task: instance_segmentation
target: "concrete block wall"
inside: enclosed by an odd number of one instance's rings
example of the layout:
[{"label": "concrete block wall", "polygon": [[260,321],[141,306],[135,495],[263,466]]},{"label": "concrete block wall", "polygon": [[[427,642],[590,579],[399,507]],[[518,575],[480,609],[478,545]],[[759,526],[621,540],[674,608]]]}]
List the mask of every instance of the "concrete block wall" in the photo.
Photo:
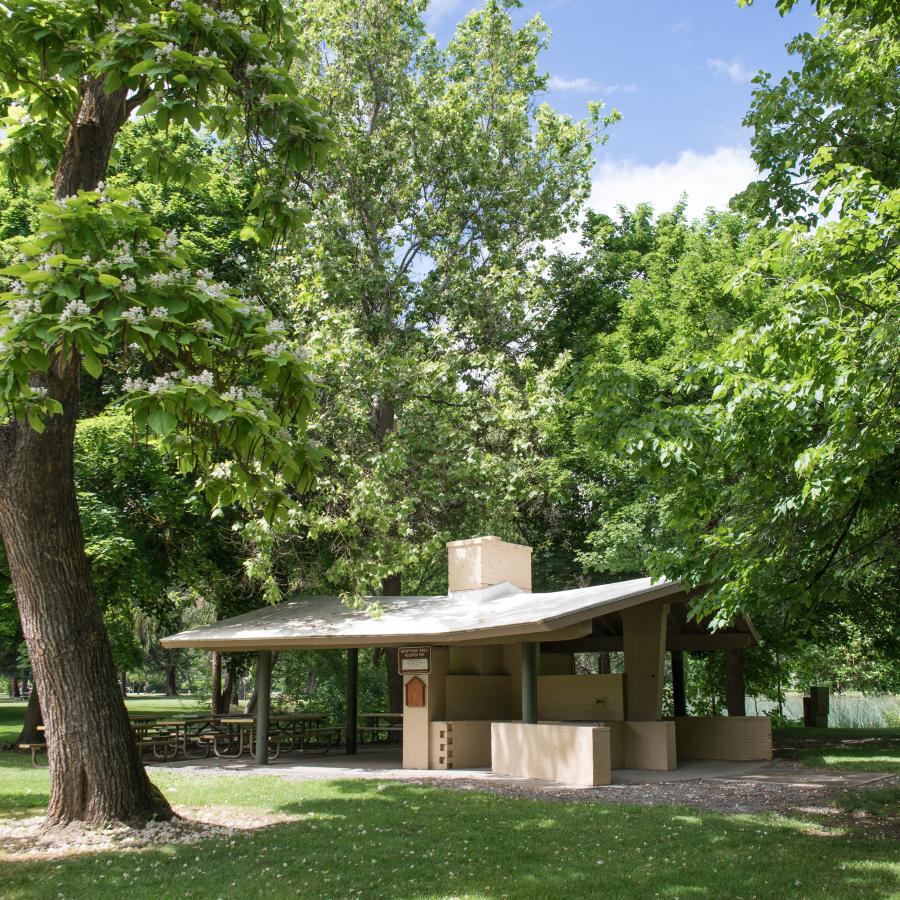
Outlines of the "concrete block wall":
[{"label": "concrete block wall", "polygon": [[603,726],[507,722],[493,722],[491,726],[491,748],[492,768],[495,773],[517,777],[538,779],[587,787],[611,783],[610,730]]}]

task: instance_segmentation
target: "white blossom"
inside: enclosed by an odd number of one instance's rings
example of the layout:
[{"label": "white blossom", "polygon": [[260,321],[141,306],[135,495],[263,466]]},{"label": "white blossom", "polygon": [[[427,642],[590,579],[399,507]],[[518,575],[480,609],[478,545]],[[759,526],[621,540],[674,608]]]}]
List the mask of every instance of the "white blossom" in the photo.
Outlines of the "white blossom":
[{"label": "white blossom", "polygon": [[127,293],[134,293],[136,290],[136,283],[134,279],[130,277],[126,277],[121,280],[120,289]]},{"label": "white blossom", "polygon": [[189,375],[187,379],[188,383],[196,385],[200,385],[212,387],[214,383],[214,379],[212,373],[207,370],[203,370],[200,374]]},{"label": "white blossom", "polygon": [[213,324],[209,320],[205,318],[201,318],[195,322],[195,326],[199,331],[207,333],[211,332],[213,329]]},{"label": "white blossom", "polygon": [[165,307],[157,306],[152,308],[151,312],[151,316],[155,318],[166,318],[168,315],[168,311]]},{"label": "white blossom", "polygon": [[79,299],[75,299],[67,303],[60,315],[60,322],[66,322],[75,317],[90,314],[91,310],[89,306],[83,301]]},{"label": "white blossom", "polygon": [[42,386],[30,386],[29,389],[32,396],[39,397],[46,397],[48,393],[47,388]]},{"label": "white blossom", "polygon": [[267,356],[272,357],[277,357],[288,350],[288,344],[284,341],[271,341],[262,348],[262,352]]},{"label": "white blossom", "polygon": [[166,374],[167,375],[157,376],[152,383],[147,386],[147,390],[152,394],[157,394],[172,387],[173,383],[173,376]]},{"label": "white blossom", "polygon": [[134,391],[140,391],[147,390],[148,386],[148,382],[146,380],[139,378],[134,379],[127,377],[124,383],[124,389],[129,392]]},{"label": "white blossom", "polygon": [[274,318],[265,324],[265,331],[269,334],[286,330],[285,324],[281,319]]},{"label": "white blossom", "polygon": [[135,261],[130,247],[124,242],[119,242],[113,249],[113,258],[112,262],[117,266],[127,266],[134,265]]},{"label": "white blossom", "polygon": [[41,313],[42,309],[40,301],[36,299],[21,299],[13,302],[13,323],[17,324],[22,322],[32,315],[37,315]]},{"label": "white blossom", "polygon": [[224,393],[222,395],[224,399],[234,402],[238,402],[244,399],[244,390],[238,386],[232,386]]},{"label": "white blossom", "polygon": [[133,324],[136,324],[144,321],[146,317],[144,309],[139,306],[135,306],[126,310],[121,313],[121,318]]}]

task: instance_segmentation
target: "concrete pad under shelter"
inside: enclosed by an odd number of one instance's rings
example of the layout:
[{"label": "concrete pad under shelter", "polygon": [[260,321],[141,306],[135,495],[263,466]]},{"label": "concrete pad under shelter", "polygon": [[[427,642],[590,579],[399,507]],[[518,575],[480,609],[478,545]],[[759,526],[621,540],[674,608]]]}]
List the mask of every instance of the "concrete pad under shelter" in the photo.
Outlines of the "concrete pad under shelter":
[{"label": "concrete pad under shelter", "polygon": [[[381,780],[420,781],[424,779],[439,781],[477,781],[489,785],[517,785],[538,790],[591,790],[581,785],[569,785],[496,774],[487,769],[412,770],[403,768],[400,749],[376,748],[349,755],[339,752],[322,755],[287,756],[258,767],[250,757],[231,760],[215,758],[154,763],[148,767],[198,775],[237,776],[271,775],[293,780],[371,779]],[[801,786],[857,787],[890,777],[889,773],[784,768],[776,763],[709,761],[684,761],[671,771],[620,769],[612,771],[612,785],[635,785],[700,780],[725,780]]]}]

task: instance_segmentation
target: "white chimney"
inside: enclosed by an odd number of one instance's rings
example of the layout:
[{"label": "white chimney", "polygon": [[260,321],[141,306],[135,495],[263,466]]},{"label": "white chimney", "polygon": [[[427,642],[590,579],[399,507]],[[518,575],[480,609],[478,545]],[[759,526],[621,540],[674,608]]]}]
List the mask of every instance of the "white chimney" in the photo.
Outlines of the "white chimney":
[{"label": "white chimney", "polygon": [[495,536],[484,536],[478,538],[448,542],[448,574],[449,592],[462,591],[486,587],[504,582],[509,582],[522,590],[530,592],[532,587],[531,574],[531,561],[532,547],[506,542]]}]

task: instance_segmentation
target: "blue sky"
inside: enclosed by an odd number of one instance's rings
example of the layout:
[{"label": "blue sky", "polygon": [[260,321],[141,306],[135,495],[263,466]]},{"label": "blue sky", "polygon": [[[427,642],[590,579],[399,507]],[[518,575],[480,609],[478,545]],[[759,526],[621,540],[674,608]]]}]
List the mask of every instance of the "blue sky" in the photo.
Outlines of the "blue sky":
[{"label": "blue sky", "polygon": [[[530,0],[516,16],[519,21],[538,13],[552,29],[551,44],[542,61],[552,80],[548,100],[563,112],[582,117],[588,100],[601,99],[622,112],[623,120],[612,129],[609,144],[598,150],[591,206],[612,212],[617,201],[630,205],[647,199],[661,209],[671,207],[682,190],[689,193],[689,213],[699,215],[707,205],[721,206],[753,177],[755,169],[749,157],[749,132],[741,126],[753,88],[749,79],[761,68],[779,77],[794,65],[784,46],[795,34],[818,27],[810,4],[804,0],[784,19],[777,14],[774,0],[757,0],[752,8],[739,8],[735,0],[617,0]],[[456,22],[479,4],[471,0],[432,0],[428,24],[443,42],[451,35]]]}]

